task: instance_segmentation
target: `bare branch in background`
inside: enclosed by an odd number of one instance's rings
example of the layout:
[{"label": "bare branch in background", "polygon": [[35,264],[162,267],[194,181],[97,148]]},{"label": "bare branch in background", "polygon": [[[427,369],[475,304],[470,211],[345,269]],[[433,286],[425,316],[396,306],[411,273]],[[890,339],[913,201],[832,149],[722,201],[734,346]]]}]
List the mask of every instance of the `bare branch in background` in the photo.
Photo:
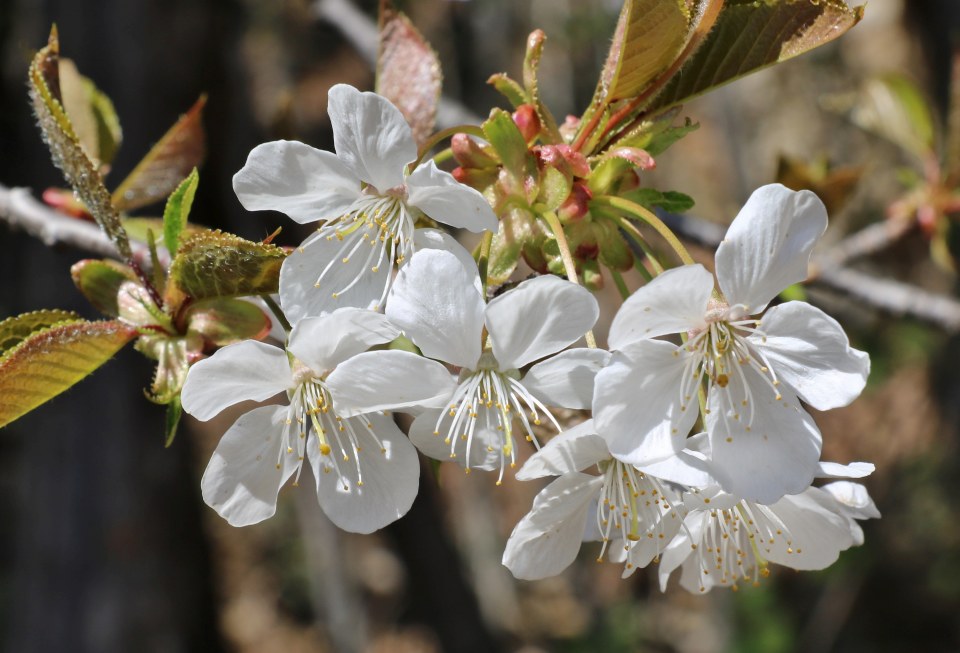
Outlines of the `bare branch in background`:
[{"label": "bare branch in background", "polygon": [[[81,250],[89,254],[118,260],[122,260],[114,245],[96,224],[75,218],[67,217],[35,199],[28,188],[9,188],[0,184],[0,222],[5,222],[15,229],[19,229],[36,238],[49,247],[64,245]],[[143,243],[131,241],[134,260],[147,270],[151,265],[149,250]],[[162,256],[161,263],[167,263]]]}]

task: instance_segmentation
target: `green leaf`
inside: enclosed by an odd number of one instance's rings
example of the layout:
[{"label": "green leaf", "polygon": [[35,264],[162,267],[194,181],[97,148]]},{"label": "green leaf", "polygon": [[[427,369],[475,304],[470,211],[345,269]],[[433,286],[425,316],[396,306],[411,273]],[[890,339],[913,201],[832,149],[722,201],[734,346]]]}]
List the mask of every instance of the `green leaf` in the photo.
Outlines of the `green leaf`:
[{"label": "green leaf", "polygon": [[182,416],[182,406],[179,393],[169,401],[165,414],[164,433],[165,434],[164,447],[169,448],[174,441],[179,423]]},{"label": "green leaf", "polygon": [[271,324],[270,319],[261,309],[251,302],[232,298],[213,298],[192,303],[187,310],[185,318],[188,334],[196,333],[201,336],[206,343],[219,347],[250,339],[261,339],[269,333]]},{"label": "green leaf", "polygon": [[122,257],[127,260],[133,259],[127,236],[121,224],[119,215],[104,184],[97,165],[93,163],[85,151],[63,106],[59,78],[59,44],[56,26],[51,31],[48,44],[35,55],[29,70],[29,92],[35,114],[54,163],[64,174],[67,181],[81,199],[101,228],[114,243]]},{"label": "green leaf", "polygon": [[113,193],[113,203],[119,210],[128,211],[157,202],[169,196],[192,170],[200,165],[205,153],[205,139],[202,123],[202,114],[206,101],[206,96],[201,96],[193,106],[161,138]]},{"label": "green leaf", "polygon": [[645,109],[646,113],[653,113],[686,101],[711,89],[770,65],[790,59],[838,38],[862,19],[863,6],[852,9],[842,0],[727,0],[710,32],[700,46]]},{"label": "green leaf", "polygon": [[934,119],[927,101],[913,82],[900,75],[888,75],[868,80],[858,92],[850,113],[850,119],[861,128],[879,135],[918,157],[922,159],[935,155],[935,138]]},{"label": "green leaf", "polygon": [[78,321],[82,319],[75,313],[68,311],[54,309],[52,310],[40,310],[19,315],[0,321],[0,357],[35,333],[60,323]]},{"label": "green leaf", "polygon": [[488,282],[492,285],[497,285],[506,282],[518,264],[524,245],[531,242],[537,238],[535,219],[529,212],[521,209],[512,209],[502,216],[497,233],[494,237],[491,246],[488,270]]},{"label": "green leaf", "polygon": [[389,0],[381,2],[380,14],[379,53],[377,65],[376,88],[377,93],[389,99],[401,112],[411,127],[416,142],[419,146],[427,141],[433,132],[442,83],[442,73],[438,56],[405,15],[395,10]]},{"label": "green leaf", "polygon": [[71,275],[75,284],[80,291],[97,310],[110,317],[115,317],[119,316],[118,295],[121,284],[128,281],[137,282],[137,276],[129,267],[115,261],[86,259],[78,262],[71,267]]},{"label": "green leaf", "polygon": [[509,113],[500,109],[494,109],[481,127],[488,141],[492,145],[504,167],[515,179],[521,179],[525,176],[528,166],[528,149],[525,139]]},{"label": "green leaf", "polygon": [[624,198],[642,205],[650,209],[659,208],[672,213],[681,213],[690,210],[696,204],[692,198],[682,193],[675,191],[661,191],[651,188],[640,188],[623,195]]},{"label": "green leaf", "polygon": [[553,143],[563,143],[555,118],[546,106],[542,102],[539,91],[538,74],[546,37],[543,31],[538,29],[531,33],[527,40],[527,46],[523,66],[523,76],[526,93],[539,118],[543,134]]},{"label": "green leaf", "polygon": [[[215,231],[199,233],[183,241],[171,265],[168,284],[168,294],[173,288],[194,299],[254,295],[276,293],[278,289],[280,267],[286,255],[283,250],[275,246],[249,241],[233,235]],[[167,302],[176,306],[178,301]]]},{"label": "green leaf", "polygon": [[601,79],[606,82],[605,101],[637,96],[659,75],[668,69],[680,54],[686,43],[691,24],[691,15],[685,0],[626,0],[623,6],[613,44]]},{"label": "green leaf", "polygon": [[102,174],[106,174],[122,140],[122,132],[117,114],[109,97],[97,88],[93,81],[79,73],[74,63],[68,59],[59,59],[59,77],[64,108],[69,117],[79,141],[86,153]]},{"label": "green leaf", "polygon": [[76,321],[57,325],[36,332],[8,351],[0,359],[0,427],[8,424],[66,390],[96,370],[137,334],[135,330],[119,321],[101,322]]},{"label": "green leaf", "polygon": [[530,99],[521,85],[504,73],[498,73],[491,76],[486,82],[492,85],[499,92],[506,97],[513,107],[515,109],[522,105],[530,102]]},{"label": "green leaf", "polygon": [[186,226],[199,181],[198,171],[194,167],[190,174],[173,192],[168,199],[165,208],[163,218],[163,231],[164,245],[173,257],[179,246],[181,232]]}]

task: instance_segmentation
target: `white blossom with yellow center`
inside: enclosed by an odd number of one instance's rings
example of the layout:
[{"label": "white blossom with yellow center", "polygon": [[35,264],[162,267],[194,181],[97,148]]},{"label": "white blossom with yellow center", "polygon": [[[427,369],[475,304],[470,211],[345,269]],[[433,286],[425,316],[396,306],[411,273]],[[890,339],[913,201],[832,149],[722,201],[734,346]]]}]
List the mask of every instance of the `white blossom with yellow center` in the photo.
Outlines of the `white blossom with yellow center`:
[{"label": "white blossom with yellow center", "polygon": [[406,514],[418,490],[419,466],[414,447],[389,417],[375,412],[347,417],[339,413],[333,393],[349,394],[349,388],[339,388],[333,374],[338,366],[369,347],[394,340],[400,332],[378,313],[349,307],[321,317],[302,320],[294,327],[286,350],[254,340],[227,346],[191,367],[182,391],[183,410],[202,420],[208,420],[226,408],[246,400],[263,401],[284,392],[288,404],[257,407],[238,418],[222,438],[201,480],[203,500],[235,527],[256,523],[275,514],[278,491],[292,477],[298,481],[305,460],[312,466],[319,503],[331,520],[345,530],[368,534]]},{"label": "white blossom with yellow center", "polygon": [[[775,184],[757,189],[732,224],[715,257],[721,299],[715,294],[713,276],[700,265],[686,265],[663,273],[631,296],[622,306],[612,324],[608,344],[616,352],[609,366],[597,375],[593,415],[615,458],[640,467],[668,458],[681,449],[700,412],[700,394],[704,392],[703,418],[710,443],[712,471],[724,490],[750,500],[772,503],[785,494],[801,493],[812,482],[821,450],[821,437],[815,423],[799,403],[801,399],[820,411],[846,405],[861,393],[870,367],[867,354],[851,348],[840,325],[820,310],[797,300],[773,307],[758,318],[773,298],[789,285],[805,280],[811,250],[826,227],[826,211],[816,195],[807,191],[795,192]],[[687,342],[680,344],[654,339],[669,334],[682,334]]]},{"label": "white blossom with yellow center", "polygon": [[417,147],[410,129],[399,110],[384,97],[339,83],[329,90],[328,105],[336,153],[322,151],[296,141],[274,141],[257,146],[251,152],[244,167],[234,176],[233,187],[241,203],[249,210],[277,210],[303,224],[321,221],[321,226],[282,265],[280,283],[281,306],[291,322],[346,306],[382,309],[393,277],[393,267],[403,265],[418,247],[449,247],[453,240],[435,229],[427,238],[413,226],[421,213],[443,224],[476,232],[497,229],[497,218],[480,192],[461,184],[430,161],[407,173],[407,166],[417,158]]},{"label": "white blossom with yellow center", "polygon": [[[556,436],[529,458],[516,476],[520,481],[555,475],[560,476],[538,494],[529,513],[514,528],[504,551],[503,562],[516,577],[531,580],[556,575],[572,563],[585,539],[602,541],[598,562],[608,556],[612,561],[624,563],[624,577],[655,560],[670,542],[681,526],[684,514],[678,491],[658,478],[611,458],[605,440],[596,434],[593,420],[589,420]],[[673,460],[673,472],[687,465],[683,460]],[[599,476],[582,472],[595,466],[600,471]],[[697,469],[684,475],[703,477]]]},{"label": "white blossom with yellow center", "polygon": [[[386,314],[425,355],[414,363],[398,361],[400,352],[374,351],[357,357],[337,371],[338,378],[350,376],[351,398],[333,398],[347,410],[397,409],[419,411],[410,431],[410,438],[424,454],[442,460],[454,460],[468,469],[498,469],[501,480],[505,468],[514,464],[518,439],[536,441],[534,428],[541,423],[560,430],[548,407],[589,408],[593,392],[593,378],[610,354],[597,349],[574,349],[556,354],[583,336],[595,324],[599,311],[595,298],[583,288],[550,275],[528,280],[486,304],[481,293],[476,265],[450,252],[435,249],[418,251],[399,274],[387,303]],[[446,371],[445,363],[459,370],[455,383]],[[520,369],[545,357],[523,375]]]}]

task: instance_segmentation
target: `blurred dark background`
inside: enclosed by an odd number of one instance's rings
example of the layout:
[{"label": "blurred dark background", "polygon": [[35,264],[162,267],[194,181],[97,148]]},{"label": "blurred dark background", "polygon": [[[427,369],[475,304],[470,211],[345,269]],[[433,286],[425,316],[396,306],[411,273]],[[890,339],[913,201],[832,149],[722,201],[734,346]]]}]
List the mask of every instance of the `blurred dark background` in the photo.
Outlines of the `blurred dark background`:
[{"label": "blurred dark background", "polygon": [[[307,490],[284,491],[276,518],[241,531],[228,526],[199,500],[199,476],[229,417],[207,426],[188,421],[171,449],[163,449],[162,411],[142,398],[153,367],[129,347],[92,378],[0,432],[0,644],[10,653],[122,653],[358,651],[395,652],[621,652],[959,651],[960,647],[960,463],[960,340],[917,322],[888,316],[813,287],[810,299],[831,311],[874,360],[874,373],[865,396],[848,408],[817,416],[831,460],[874,460],[879,471],[866,482],[885,518],[865,525],[866,543],[825,572],[800,574],[780,569],[761,588],[692,598],[676,587],[661,595],[651,573],[620,581],[618,565],[595,565],[589,544],[577,564],[560,577],[535,583],[515,582],[499,564],[503,542],[538,488],[510,481],[497,491],[482,476],[425,468],[421,494],[409,516],[374,537],[340,534],[325,521]],[[124,129],[124,143],[108,183],[116,184],[196,97],[206,91],[208,149],[193,218],[256,240],[283,226],[285,243],[300,237],[280,214],[249,214],[236,201],[229,181],[254,145],[273,138],[295,137],[325,149],[332,145],[326,120],[326,90],[340,81],[371,89],[374,78],[366,61],[322,13],[348,9],[291,0],[0,1],[0,184],[41,190],[62,184],[29,113],[25,80],[29,60],[56,21],[63,53],[113,99]],[[916,81],[940,116],[946,110],[950,58],[960,24],[960,4],[950,0],[871,0],[865,21],[839,42],[705,96],[685,108],[702,128],[659,159],[657,171],[644,182],[693,195],[698,215],[726,223],[754,187],[774,180],[779,154],[808,159],[825,155],[838,165],[868,166],[844,213],[833,216],[832,238],[880,218],[899,191],[893,170],[911,164],[898,150],[820,108],[819,97],[856,87],[872,75],[896,70]],[[442,56],[446,93],[482,116],[500,100],[484,82],[495,71],[519,75],[526,33],[539,26],[550,38],[542,75],[546,102],[561,116],[581,111],[591,95],[620,3],[585,0],[397,0]],[[68,308],[96,318],[69,280],[69,267],[83,252],[45,246],[0,224],[0,318],[39,308]],[[930,264],[923,238],[915,234],[864,268],[955,296],[956,279]],[[372,19],[375,2],[353,4]]]}]

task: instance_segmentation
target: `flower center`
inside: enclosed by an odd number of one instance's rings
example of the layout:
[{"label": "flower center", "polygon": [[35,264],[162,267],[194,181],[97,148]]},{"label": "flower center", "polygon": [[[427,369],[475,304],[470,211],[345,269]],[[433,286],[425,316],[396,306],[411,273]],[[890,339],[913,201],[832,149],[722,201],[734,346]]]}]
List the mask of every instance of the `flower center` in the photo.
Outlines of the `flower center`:
[{"label": "flower center", "polygon": [[[461,372],[461,380],[450,401],[449,408],[440,415],[435,426],[434,435],[444,435],[444,441],[450,448],[450,458],[455,459],[461,454],[465,456],[464,465],[467,472],[478,464],[476,454],[480,453],[484,458],[498,452],[500,470],[497,485],[501,485],[506,464],[515,467],[514,417],[520,421],[526,440],[540,448],[532,427],[542,425],[541,415],[547,418],[559,432],[561,428],[549,410],[522,385],[510,371],[503,372],[497,369],[495,359],[487,351],[481,357],[477,370]],[[484,448],[478,453],[477,446]]]},{"label": "flower center", "polygon": [[[301,379],[296,388],[289,393],[290,401],[284,435],[284,444],[279,455],[297,455],[297,474],[293,485],[298,483],[307,447],[315,440],[321,457],[320,466],[324,473],[336,472],[344,491],[350,491],[349,480],[354,474],[347,474],[348,464],[352,466],[359,487],[364,484],[359,454],[363,451],[362,440],[373,441],[382,453],[386,453],[386,449],[373,430],[373,425],[363,416],[342,418],[335,412],[330,394],[324,383],[298,361],[294,361],[294,376]],[[277,468],[282,468],[282,460],[278,459]],[[304,373],[301,368],[307,369],[309,374]],[[312,430],[313,438],[308,437]]]},{"label": "flower center", "polygon": [[731,509],[709,510],[699,545],[692,545],[693,549],[700,549],[697,555],[701,576],[700,592],[707,591],[703,579],[708,578],[717,584],[728,586],[736,592],[740,580],[751,581],[754,586],[759,585],[760,578],[769,576],[768,562],[764,557],[779,540],[785,545],[787,554],[802,554],[802,549],[793,549],[791,536],[783,522],[769,508],[746,501],[742,501]]},{"label": "flower center", "polygon": [[767,340],[757,328],[759,321],[752,319],[728,321],[726,312],[717,310],[712,321],[710,312],[706,328],[691,335],[683,348],[692,354],[685,362],[685,368],[681,388],[683,399],[681,409],[686,411],[688,402],[696,401],[700,384],[706,378],[707,397],[716,392],[722,393],[718,397],[725,414],[737,422],[744,416],[748,433],[753,420],[755,399],[753,393],[758,381],[748,379],[748,375],[762,379],[762,384],[768,386],[777,402],[783,398],[779,390],[780,382],[765,355],[747,336],[754,333],[761,334],[761,342]]},{"label": "flower center", "polygon": [[[414,221],[402,199],[392,189],[386,193],[363,198],[357,201],[346,214],[326,222],[318,229],[320,236],[330,242],[339,241],[341,245],[330,261],[323,269],[314,284],[316,289],[325,286],[336,275],[337,281],[331,292],[334,299],[354,288],[366,275],[383,273],[383,287],[375,311],[384,304],[392,279],[389,269],[395,263],[400,266],[413,252]],[[348,270],[345,274],[342,268],[336,271],[337,266],[344,266]]]},{"label": "flower center", "polygon": [[635,565],[628,552],[645,540],[654,542],[655,559],[659,559],[660,552],[669,540],[663,526],[663,517],[672,509],[663,487],[657,479],[646,475],[632,466],[614,460],[601,464],[604,480],[596,515],[598,529],[601,534],[603,545],[597,560],[602,561],[611,540],[620,539],[627,554],[626,569],[633,569]]}]

